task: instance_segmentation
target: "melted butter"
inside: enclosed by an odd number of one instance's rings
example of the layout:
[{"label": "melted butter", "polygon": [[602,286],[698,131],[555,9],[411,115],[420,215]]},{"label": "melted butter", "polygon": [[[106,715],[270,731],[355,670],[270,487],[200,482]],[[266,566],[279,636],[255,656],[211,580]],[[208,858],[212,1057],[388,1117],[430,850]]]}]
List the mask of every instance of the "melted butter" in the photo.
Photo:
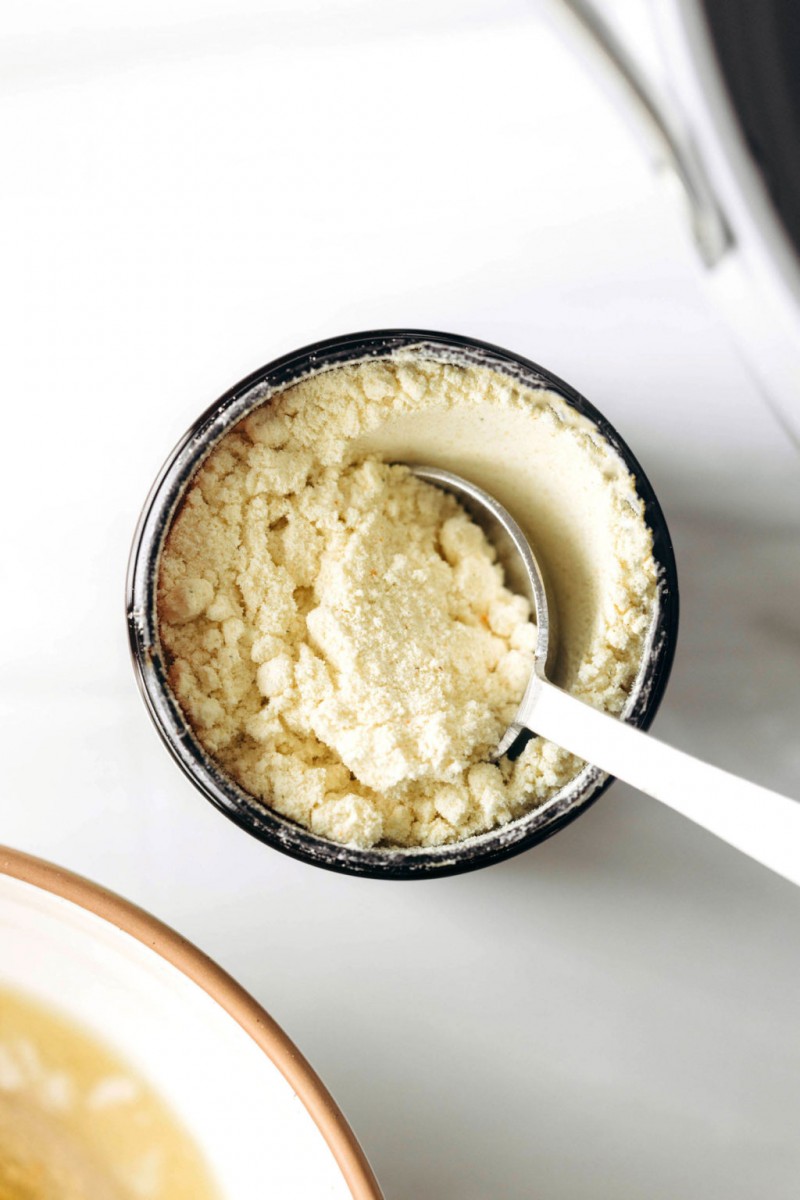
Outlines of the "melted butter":
[{"label": "melted butter", "polygon": [[0,988],[0,1200],[168,1200],[221,1200],[197,1147],[150,1085],[101,1041],[34,999]]}]

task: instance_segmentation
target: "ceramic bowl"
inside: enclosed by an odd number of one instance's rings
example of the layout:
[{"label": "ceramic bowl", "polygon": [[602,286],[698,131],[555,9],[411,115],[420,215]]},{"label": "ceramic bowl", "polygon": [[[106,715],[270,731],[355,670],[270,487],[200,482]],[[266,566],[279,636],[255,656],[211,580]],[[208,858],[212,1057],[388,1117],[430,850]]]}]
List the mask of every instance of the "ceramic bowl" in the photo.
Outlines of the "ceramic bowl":
[{"label": "ceramic bowl", "polygon": [[266,1195],[305,1200],[312,1196],[380,1200],[380,1191],[361,1149],[341,1112],[309,1064],[265,1011],[210,959],[165,925],[116,895],[49,863],[9,850],[0,850],[0,985],[31,996],[101,1039],[155,1088],[199,1148],[224,1200],[261,1200]]}]

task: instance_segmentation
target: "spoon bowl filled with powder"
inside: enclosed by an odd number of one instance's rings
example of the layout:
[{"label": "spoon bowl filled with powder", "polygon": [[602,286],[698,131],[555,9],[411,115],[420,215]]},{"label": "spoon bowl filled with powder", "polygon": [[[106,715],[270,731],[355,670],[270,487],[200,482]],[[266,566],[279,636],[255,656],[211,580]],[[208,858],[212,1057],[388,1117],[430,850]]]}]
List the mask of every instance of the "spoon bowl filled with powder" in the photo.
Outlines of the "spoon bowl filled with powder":
[{"label": "spoon bowl filled with powder", "polygon": [[404,463],[420,461],[458,472],[497,496],[519,522],[545,566],[560,624],[555,680],[580,698],[644,727],[653,717],[669,672],[677,622],[675,567],[664,519],[640,467],[605,420],[566,384],[517,356],[472,340],[418,331],[389,331],[330,340],[272,363],[233,389],[203,416],[173,453],[148,499],[134,543],[128,586],[129,629],[140,686],[157,726],[174,756],[204,794],[253,835],[306,861],[354,874],[420,878],[486,865],[544,839],[584,810],[610,782],[606,776],[545,740],[533,737],[516,758],[491,762],[491,753],[516,710],[532,668],[537,636],[528,601],[508,587],[494,548],[452,495],[415,477]]}]

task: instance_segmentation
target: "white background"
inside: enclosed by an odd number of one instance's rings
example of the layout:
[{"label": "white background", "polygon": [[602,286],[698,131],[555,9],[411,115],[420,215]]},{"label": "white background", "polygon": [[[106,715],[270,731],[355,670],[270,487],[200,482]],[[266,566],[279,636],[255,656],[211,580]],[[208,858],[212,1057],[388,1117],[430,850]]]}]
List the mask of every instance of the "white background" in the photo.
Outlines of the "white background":
[{"label": "white background", "polygon": [[0,304],[2,413],[2,841],[77,869],[154,911],[210,953],[261,1000],[308,1056],[345,1110],[390,1197],[672,1200],[677,1197],[787,1200],[797,1194],[800,1093],[800,892],[622,784],[558,838],[506,864],[468,876],[418,884],[346,879],[296,863],[249,839],[202,800],[167,758],[137,696],[127,653],[122,581],[139,506],[164,456],[201,409],[252,368],[320,336],[406,324],[473,334],[530,356],[572,382],[615,423],[649,473],[673,532],[683,593],[682,630],[675,671],[656,729],[666,740],[800,797],[799,464],[706,304],[686,234],[616,111],[533,6],[517,0],[415,0],[402,4],[159,0],[123,5],[22,3],[6,5],[0,56]]}]

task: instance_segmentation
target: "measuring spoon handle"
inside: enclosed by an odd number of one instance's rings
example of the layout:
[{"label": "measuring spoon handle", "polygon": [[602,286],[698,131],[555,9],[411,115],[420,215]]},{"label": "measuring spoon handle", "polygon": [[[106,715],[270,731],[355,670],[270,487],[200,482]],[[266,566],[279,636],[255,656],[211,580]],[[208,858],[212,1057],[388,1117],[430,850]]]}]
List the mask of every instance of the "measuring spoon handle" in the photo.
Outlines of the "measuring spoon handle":
[{"label": "measuring spoon handle", "polygon": [[757,861],[796,884],[800,884],[800,803],[743,779],[667,745],[615,717],[604,714],[538,676],[529,687],[518,721],[529,729],[671,807]]}]

